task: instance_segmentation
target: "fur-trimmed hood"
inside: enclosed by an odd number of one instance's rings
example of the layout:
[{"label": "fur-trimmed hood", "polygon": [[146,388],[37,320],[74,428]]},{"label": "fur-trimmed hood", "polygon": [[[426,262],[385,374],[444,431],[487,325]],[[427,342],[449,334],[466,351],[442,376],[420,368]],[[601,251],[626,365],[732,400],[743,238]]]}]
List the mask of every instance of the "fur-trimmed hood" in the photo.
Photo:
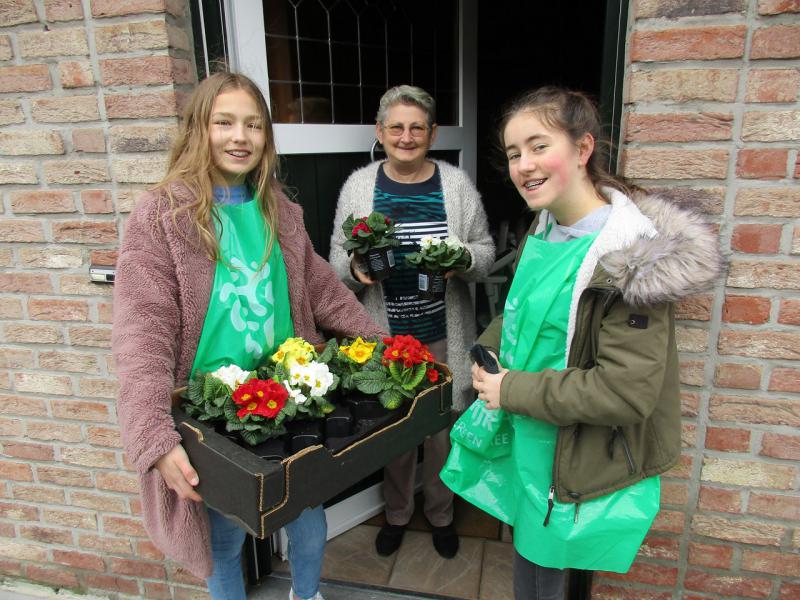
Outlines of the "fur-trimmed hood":
[{"label": "fur-trimmed hood", "polygon": [[659,196],[641,193],[634,196],[633,202],[643,216],[650,220],[655,230],[655,234],[640,236],[627,246],[602,254],[599,260],[600,264],[611,276],[614,285],[622,291],[624,301],[631,305],[650,305],[662,302],[672,302],[708,290],[721,275],[726,267],[719,249],[718,235],[702,215]]}]

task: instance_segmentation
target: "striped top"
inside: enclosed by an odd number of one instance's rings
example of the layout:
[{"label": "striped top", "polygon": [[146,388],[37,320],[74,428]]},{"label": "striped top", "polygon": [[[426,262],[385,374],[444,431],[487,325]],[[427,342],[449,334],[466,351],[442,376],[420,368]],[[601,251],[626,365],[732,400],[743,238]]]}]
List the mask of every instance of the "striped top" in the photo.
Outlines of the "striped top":
[{"label": "striped top", "polygon": [[417,295],[418,280],[416,267],[407,266],[404,260],[406,255],[419,249],[419,242],[423,236],[435,236],[443,238],[448,235],[443,193],[438,165],[432,177],[425,181],[416,183],[402,183],[389,179],[382,166],[378,170],[374,193],[374,210],[382,213],[398,223],[397,236],[402,245],[394,248],[396,264],[395,270],[390,277],[382,282],[389,326],[392,334],[413,335],[425,344],[444,339],[446,335],[445,306],[443,301],[420,300]]}]

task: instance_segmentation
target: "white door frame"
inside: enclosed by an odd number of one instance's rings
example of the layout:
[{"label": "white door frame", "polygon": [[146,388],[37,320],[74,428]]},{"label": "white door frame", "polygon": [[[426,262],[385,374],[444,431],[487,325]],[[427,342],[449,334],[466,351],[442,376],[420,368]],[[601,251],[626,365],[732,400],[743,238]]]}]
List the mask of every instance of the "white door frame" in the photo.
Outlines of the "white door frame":
[{"label": "white door frame", "polygon": [[[476,109],[477,83],[476,63],[477,55],[477,2],[473,0],[459,0],[459,124],[455,126],[439,126],[433,150],[459,150],[460,165],[475,181],[477,161],[477,113]],[[224,0],[230,66],[233,70],[245,74],[256,82],[269,104],[268,69],[264,19],[262,2],[255,0]],[[288,124],[274,124],[277,149],[280,154],[313,154],[359,152],[369,152],[375,139],[374,125]]]}]

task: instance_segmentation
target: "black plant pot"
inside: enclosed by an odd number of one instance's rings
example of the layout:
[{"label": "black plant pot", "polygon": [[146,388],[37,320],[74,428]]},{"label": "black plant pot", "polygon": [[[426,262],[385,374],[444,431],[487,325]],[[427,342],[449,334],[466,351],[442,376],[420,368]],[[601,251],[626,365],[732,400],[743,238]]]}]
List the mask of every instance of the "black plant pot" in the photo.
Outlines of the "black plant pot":
[{"label": "black plant pot", "polygon": [[270,439],[253,447],[249,450],[264,460],[279,462],[288,456],[288,453],[286,449],[286,441],[284,437]]},{"label": "black plant pot", "polygon": [[324,429],[326,438],[351,436],[353,428],[353,416],[349,408],[344,406],[340,406],[326,416]]},{"label": "black plant pot", "polygon": [[323,443],[323,435],[322,428],[323,424],[321,420],[306,420],[302,421],[293,421],[287,425],[288,450],[291,455],[305,448]]},{"label": "black plant pot", "polygon": [[376,281],[380,281],[387,278],[391,273],[394,268],[395,264],[394,254],[391,248],[374,248],[367,251],[363,258],[366,263],[369,274],[372,279]]},{"label": "black plant pot", "polygon": [[418,268],[418,298],[433,301],[439,301],[444,299],[445,295],[447,281],[443,271],[434,271],[423,268]]},{"label": "black plant pot", "polygon": [[218,421],[213,423],[213,427],[216,432],[227,439],[238,445],[244,445],[242,441],[241,437],[238,432],[230,432],[226,430],[226,423],[223,421]]}]

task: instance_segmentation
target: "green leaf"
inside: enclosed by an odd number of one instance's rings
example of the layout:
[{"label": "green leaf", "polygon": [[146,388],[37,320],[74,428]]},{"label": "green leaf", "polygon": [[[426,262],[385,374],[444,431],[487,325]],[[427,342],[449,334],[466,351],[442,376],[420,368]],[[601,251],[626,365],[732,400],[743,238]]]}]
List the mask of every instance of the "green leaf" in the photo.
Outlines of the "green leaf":
[{"label": "green leaf", "polygon": [[337,342],[334,337],[327,342],[323,351],[319,356],[317,360],[323,363],[328,363],[337,355],[339,351],[339,347]]},{"label": "green leaf", "polygon": [[402,386],[405,388],[412,391],[416,389],[422,382],[424,380],[427,368],[427,363],[420,363],[410,370],[410,376],[407,383]]},{"label": "green leaf", "polygon": [[362,372],[354,374],[352,380],[356,388],[363,393],[368,394],[378,394],[383,388],[386,378],[384,373],[376,371],[362,371]]},{"label": "green leaf", "polygon": [[383,406],[389,410],[393,410],[399,407],[403,402],[404,398],[402,394],[393,388],[389,390],[385,390],[379,394],[378,398]]},{"label": "green leaf", "polygon": [[394,380],[402,382],[402,378],[403,368],[399,361],[390,361],[388,367],[389,365],[389,371],[391,376]]}]

